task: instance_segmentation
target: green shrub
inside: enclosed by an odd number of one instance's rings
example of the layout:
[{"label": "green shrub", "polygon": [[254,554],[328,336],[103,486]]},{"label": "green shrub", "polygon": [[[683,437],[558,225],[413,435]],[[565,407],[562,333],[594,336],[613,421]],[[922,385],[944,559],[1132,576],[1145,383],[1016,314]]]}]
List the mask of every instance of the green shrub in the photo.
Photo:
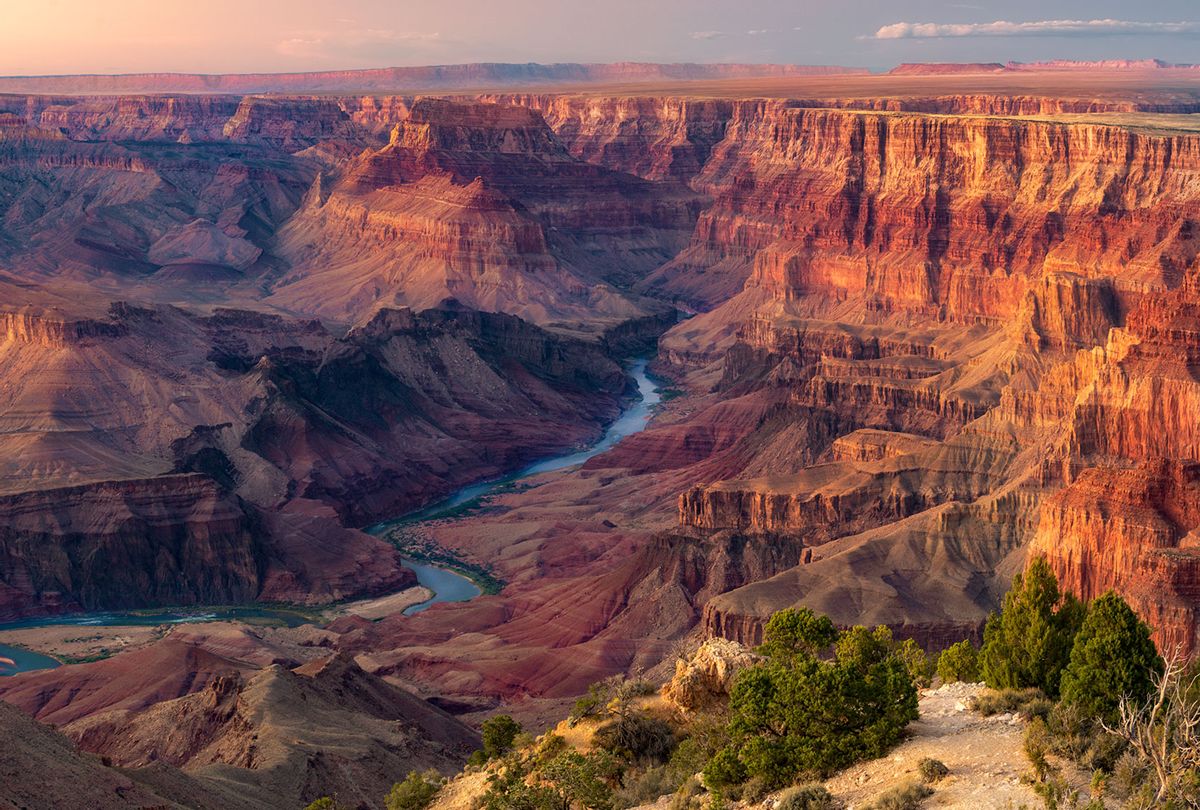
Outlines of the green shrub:
[{"label": "green shrub", "polygon": [[773,614],[764,629],[764,642],[760,649],[762,654],[775,658],[787,658],[797,655],[818,656],[827,651],[838,640],[838,631],[829,618],[802,607],[786,609]]},{"label": "green shrub", "polygon": [[747,769],[740,759],[736,750],[730,747],[726,747],[715,753],[703,769],[703,777],[704,785],[711,791],[719,791],[730,786],[739,784],[745,781],[747,777]]},{"label": "green shrub", "polygon": [[968,640],[963,640],[951,646],[942,652],[937,660],[937,675],[944,683],[963,682],[973,683],[978,682],[980,678],[978,652],[972,643]]},{"label": "green shrub", "polygon": [[921,759],[918,763],[918,770],[923,781],[927,783],[933,783],[939,781],[949,774],[949,768],[939,760],[927,757]]},{"label": "green shrub", "polygon": [[769,788],[790,784],[800,776],[821,777],[861,759],[880,756],[899,739],[908,723],[917,717],[917,693],[904,661],[898,656],[889,631],[884,626],[872,631],[857,626],[837,639],[834,660],[821,660],[809,652],[813,645],[775,643],[769,660],[740,672],[731,690],[730,748],[723,751],[704,773],[727,784],[736,784],[739,763],[745,777],[761,777]]},{"label": "green shrub", "polygon": [[515,740],[522,730],[521,725],[508,715],[498,715],[490,718],[482,723],[481,730],[484,757],[489,760],[502,756],[512,749]]},{"label": "green shrub", "polygon": [[829,791],[821,784],[808,784],[789,789],[783,792],[775,806],[775,810],[832,810],[835,806],[833,798]]},{"label": "green shrub", "polygon": [[596,730],[593,739],[595,746],[631,763],[664,763],[671,754],[676,744],[674,732],[669,724],[644,712],[631,712],[613,720]]},{"label": "green shrub", "polygon": [[1044,693],[1038,688],[1029,688],[1025,689],[1008,689],[986,692],[971,699],[970,708],[974,711],[986,717],[1001,713],[1012,712],[1027,714],[1033,714],[1025,711],[1029,707],[1035,705],[1044,705],[1047,699]]},{"label": "green shrub", "polygon": [[932,795],[934,791],[928,786],[918,782],[913,782],[893,788],[879,795],[872,804],[866,806],[865,810],[916,810],[926,798]]},{"label": "green shrub", "polygon": [[403,781],[395,784],[385,799],[386,810],[422,810],[429,805],[440,790],[443,782],[441,777],[436,771],[430,771],[423,774],[412,770]]},{"label": "green shrub", "polygon": [[326,796],[327,797],[321,797],[308,804],[305,810],[342,810],[342,806],[334,798]]},{"label": "green shrub", "polygon": [[1063,701],[1080,707],[1087,715],[1111,722],[1116,721],[1120,700],[1124,695],[1140,706],[1154,689],[1154,677],[1162,673],[1163,663],[1151,638],[1150,630],[1119,595],[1109,591],[1092,602],[1072,648],[1069,663],[1063,673],[1061,687]]},{"label": "green shrub", "polygon": [[928,688],[932,683],[936,667],[934,658],[929,655],[912,639],[907,639],[897,646],[896,653],[904,663],[914,684],[918,688]]},{"label": "green shrub", "polygon": [[695,810],[701,806],[701,797],[704,791],[703,786],[697,778],[691,777],[680,786],[672,797],[670,804],[670,810]]},{"label": "green shrub", "polygon": [[1036,558],[1024,573],[1015,576],[1011,590],[1005,595],[1000,614],[993,614],[987,621],[980,663],[982,677],[992,689],[1040,688],[1052,697],[1058,695],[1060,676],[1069,662],[1072,645],[1086,611],[1073,595],[1061,593],[1055,576],[1044,558]]}]

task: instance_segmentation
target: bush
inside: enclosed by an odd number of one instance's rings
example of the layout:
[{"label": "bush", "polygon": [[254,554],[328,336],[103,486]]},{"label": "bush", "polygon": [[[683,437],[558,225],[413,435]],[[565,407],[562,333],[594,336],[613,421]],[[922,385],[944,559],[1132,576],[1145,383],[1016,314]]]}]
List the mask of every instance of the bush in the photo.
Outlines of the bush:
[{"label": "bush", "polygon": [[412,770],[404,781],[395,784],[385,799],[386,810],[422,810],[429,805],[440,790],[442,785],[442,778],[436,771],[430,771],[422,774]]},{"label": "bush", "polygon": [[816,614],[808,608],[789,608],[773,614],[764,629],[764,642],[760,649],[760,653],[775,658],[786,658],[798,655],[818,656],[827,651],[837,640],[839,632],[827,616]]},{"label": "bush", "polygon": [[680,786],[672,797],[669,810],[693,810],[701,806],[701,796],[703,792],[703,786],[697,778],[693,777],[687,780]]},{"label": "bush", "polygon": [[1044,705],[1047,700],[1045,694],[1039,689],[1033,688],[1025,689],[1007,689],[983,693],[971,699],[969,708],[985,717],[1007,712],[1017,712],[1028,715],[1033,713],[1025,710],[1034,705]]},{"label": "bush", "polygon": [[326,796],[327,797],[321,797],[308,804],[305,810],[341,810],[341,806],[334,798]]},{"label": "bush", "polygon": [[1053,752],[1091,770],[1111,771],[1125,748],[1125,743],[1118,737],[1105,731],[1097,718],[1090,716],[1076,705],[1060,703],[1045,718]]},{"label": "bush", "polygon": [[670,725],[662,720],[642,712],[631,712],[598,728],[593,738],[595,745],[628,762],[652,763],[664,763],[671,754],[676,744],[675,735]]},{"label": "bush", "polygon": [[835,806],[833,798],[829,791],[821,784],[809,784],[792,788],[784,792],[780,797],[774,810],[832,810]]},{"label": "bush", "polygon": [[[864,758],[878,757],[898,741],[908,723],[917,717],[917,692],[903,660],[898,656],[889,631],[881,626],[873,632],[859,626],[843,634],[836,643],[834,660],[820,660],[808,652],[813,645],[774,643],[770,660],[740,672],[731,690],[729,734],[732,746],[720,752],[704,773],[710,785],[736,784],[740,777],[761,777],[768,788],[790,784],[799,776],[821,777]],[[806,619],[804,626],[821,626]]]},{"label": "bush", "polygon": [[985,627],[984,644],[979,658],[982,677],[992,689],[1039,688],[1052,697],[1058,694],[1060,677],[1069,662],[1072,645],[1086,611],[1071,594],[1062,595],[1055,576],[1044,558],[1036,558],[1025,573],[1015,576],[1011,590],[1004,597],[1001,613],[990,616]]},{"label": "bush", "polygon": [[729,746],[717,752],[709,761],[703,771],[703,777],[704,785],[711,791],[715,792],[731,786],[739,784],[745,781],[747,777],[747,770],[735,750]]},{"label": "bush", "polygon": [[516,736],[522,732],[522,726],[509,715],[497,715],[483,722],[481,730],[484,757],[489,760],[502,756],[512,749]]},{"label": "bush", "polygon": [[931,685],[935,671],[935,661],[912,639],[907,639],[897,646],[896,652],[904,663],[914,684],[918,688],[927,688]]},{"label": "bush", "polygon": [[939,760],[926,757],[921,759],[918,763],[918,770],[924,782],[931,783],[939,781],[949,774],[949,768]]},{"label": "bush", "polygon": [[866,806],[865,810],[916,810],[926,798],[932,795],[934,791],[926,785],[916,782],[911,783],[893,788],[883,793],[871,804]]},{"label": "bush", "polygon": [[1136,704],[1142,704],[1153,690],[1154,677],[1162,672],[1163,663],[1151,638],[1150,630],[1121,597],[1109,591],[1091,603],[1070,655],[1070,661],[1063,673],[1061,687],[1063,702],[1078,706],[1089,716],[1112,722],[1117,719],[1121,697],[1127,697]]},{"label": "bush", "polygon": [[968,640],[963,640],[949,647],[940,654],[937,661],[937,675],[944,683],[963,682],[973,683],[978,682],[980,678],[978,652],[972,643]]}]

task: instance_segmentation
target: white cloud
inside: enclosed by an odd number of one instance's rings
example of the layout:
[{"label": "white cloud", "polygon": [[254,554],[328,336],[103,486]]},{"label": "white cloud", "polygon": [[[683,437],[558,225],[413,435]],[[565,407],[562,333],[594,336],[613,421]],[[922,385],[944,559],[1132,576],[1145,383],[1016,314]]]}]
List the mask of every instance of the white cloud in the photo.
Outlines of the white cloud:
[{"label": "white cloud", "polygon": [[719,31],[697,31],[690,34],[691,38],[697,40],[714,40],[726,36],[725,32]]},{"label": "white cloud", "polygon": [[1088,20],[1049,20],[1022,22],[997,21],[988,23],[951,24],[899,22],[881,27],[874,35],[874,39],[904,39],[970,37],[1070,36],[1150,35],[1200,34],[1200,22],[1189,21],[1169,22],[1146,22],[1106,19]]}]

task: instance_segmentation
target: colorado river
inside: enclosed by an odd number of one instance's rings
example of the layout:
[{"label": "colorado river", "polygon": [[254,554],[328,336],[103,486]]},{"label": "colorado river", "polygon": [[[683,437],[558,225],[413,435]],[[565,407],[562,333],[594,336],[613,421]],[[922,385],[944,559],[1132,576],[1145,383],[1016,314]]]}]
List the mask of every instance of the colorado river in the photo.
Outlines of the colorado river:
[{"label": "colorado river", "polygon": [[[496,493],[514,482],[536,475],[578,465],[616,445],[621,440],[644,429],[661,398],[660,391],[646,374],[647,360],[638,360],[630,370],[641,395],[608,429],[597,443],[586,449],[538,461],[504,478],[463,487],[446,499],[398,519],[378,524],[365,530],[379,537],[397,526],[414,524],[438,518],[467,503]],[[0,630],[47,626],[71,625],[80,627],[179,624],[226,620],[265,621],[295,626],[305,622],[305,617],[295,612],[252,606],[214,607],[202,606],[133,611],[100,612],[33,618],[0,624]],[[430,600],[406,608],[406,616],[441,602],[467,601],[482,594],[479,586],[469,578],[447,568],[406,558],[406,564],[415,572],[419,583],[435,594]],[[56,659],[21,648],[0,644],[0,676],[58,666]]]},{"label": "colorado river", "polygon": [[[576,466],[610,449],[623,439],[644,430],[656,407],[661,401],[661,392],[647,374],[648,361],[643,359],[636,362],[629,371],[638,386],[639,399],[629,406],[608,429],[599,441],[586,449],[538,461],[506,477],[465,487],[443,500],[398,519],[378,524],[365,531],[381,537],[397,526],[411,525],[439,518],[470,502],[492,495],[520,480],[544,473]],[[406,564],[416,572],[418,583],[435,593],[431,599],[408,608],[404,612],[406,616],[441,602],[467,601],[481,594],[480,588],[468,577],[446,568],[407,559]]]}]

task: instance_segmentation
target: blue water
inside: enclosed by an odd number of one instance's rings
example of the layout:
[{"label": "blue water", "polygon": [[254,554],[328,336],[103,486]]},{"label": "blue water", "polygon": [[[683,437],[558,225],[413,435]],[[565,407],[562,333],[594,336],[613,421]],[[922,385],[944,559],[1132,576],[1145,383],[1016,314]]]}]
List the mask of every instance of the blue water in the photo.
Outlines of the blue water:
[{"label": "blue water", "polygon": [[305,618],[296,612],[251,606],[211,607],[158,608],[152,611],[119,611],[70,614],[22,619],[9,622],[0,622],[0,631],[14,629],[50,626],[156,626],[164,624],[181,624],[220,621],[234,619],[243,621],[261,619],[294,627],[304,623]]},{"label": "blue water", "polygon": [[0,644],[0,676],[9,676],[29,671],[54,668],[60,665],[58,661],[51,657],[17,647]]},{"label": "blue water", "polygon": [[435,595],[428,600],[411,606],[402,611],[404,615],[412,615],[440,602],[451,602],[468,601],[480,595],[482,591],[472,580],[454,571],[428,564],[406,559],[404,564],[416,573],[419,584],[431,590]]},{"label": "blue water", "polygon": [[[465,504],[492,495],[513,483],[535,475],[576,466],[610,449],[623,439],[644,430],[661,398],[661,392],[647,374],[647,360],[638,360],[629,371],[637,383],[639,397],[607,430],[601,440],[586,449],[536,462],[504,478],[475,484],[462,488],[446,499],[400,518],[369,527],[366,532],[379,536],[398,526],[409,525],[438,518]],[[407,560],[407,565],[415,571],[419,584],[434,592],[434,598],[404,610],[406,616],[441,602],[467,601],[481,594],[481,590],[468,578],[451,570]]]}]

